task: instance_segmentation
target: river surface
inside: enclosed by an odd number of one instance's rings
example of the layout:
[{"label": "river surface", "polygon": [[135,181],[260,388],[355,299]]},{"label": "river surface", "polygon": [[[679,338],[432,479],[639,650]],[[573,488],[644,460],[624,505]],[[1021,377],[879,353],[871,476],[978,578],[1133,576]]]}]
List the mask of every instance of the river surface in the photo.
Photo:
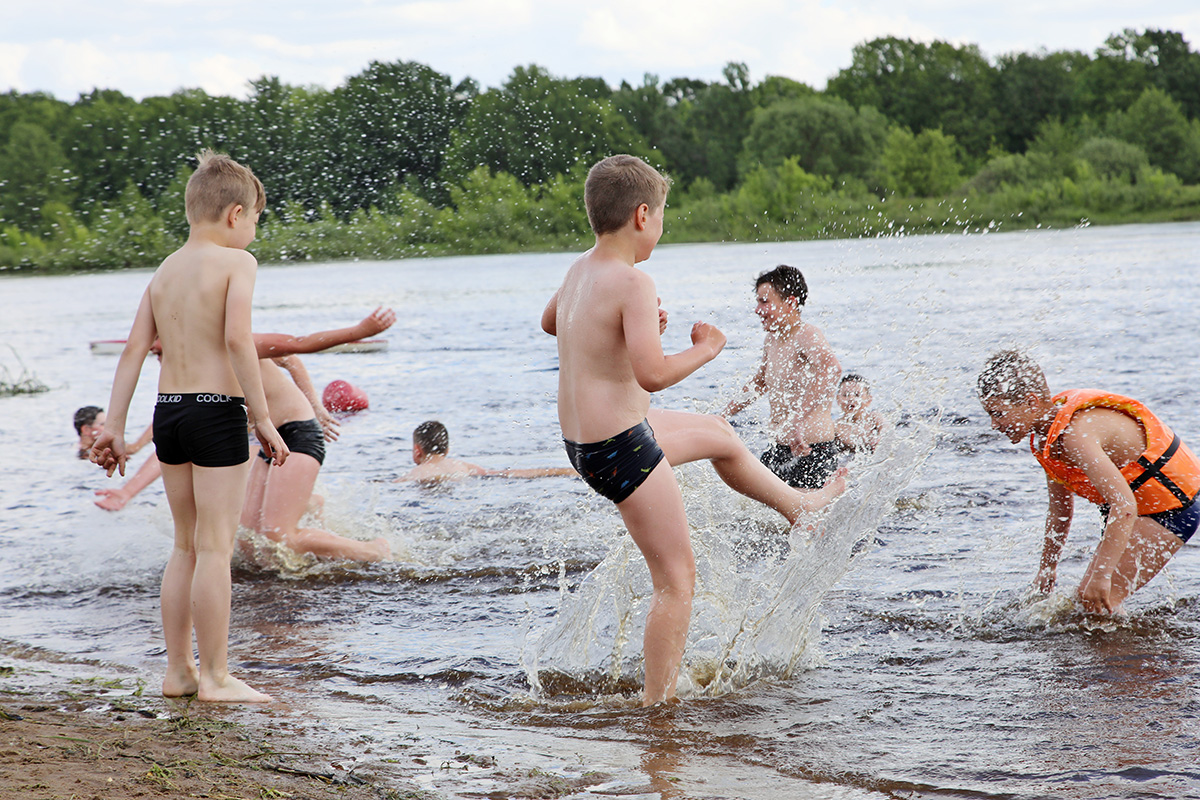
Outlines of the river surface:
[{"label": "river surface", "polygon": [[[1195,446],[1200,443],[1197,371],[1200,223],[758,245],[660,247],[646,265],[670,314],[665,349],[683,349],[694,320],[716,323],[730,340],[721,357],[655,399],[658,406],[709,412],[719,409],[754,370],[763,337],[753,312],[753,278],[779,262],[800,266],[811,285],[805,319],[823,328],[843,365],[873,382],[875,406],[897,424],[876,455],[851,463],[851,488],[832,509],[789,532],[782,519],[728,491],[705,463],[677,469],[692,527],[700,577],[678,706],[648,710],[636,708],[648,576],[614,509],[574,478],[477,479],[432,487],[392,482],[410,467],[411,429],[433,417],[449,426],[452,454],[491,467],[567,466],[555,422],[556,350],[537,322],[571,258],[559,254],[261,267],[255,298],[255,330],[300,333],[350,324],[381,304],[397,309],[386,352],[305,357],[318,388],[339,377],[367,391],[371,409],[345,419],[318,483],[328,527],[346,536],[389,538],[397,560],[368,566],[295,560],[235,566],[230,661],[236,672],[280,699],[268,708],[238,711],[329,739],[359,767],[388,771],[428,797],[815,798],[1200,798],[1200,554],[1187,545],[1117,620],[1086,620],[1069,598],[1099,538],[1100,516],[1081,501],[1052,597],[1028,593],[1041,548],[1045,483],[1032,456],[991,430],[972,389],[981,362],[1001,346],[1028,349],[1045,367],[1052,389],[1095,386],[1139,397]],[[0,366],[31,371],[51,391],[0,399],[0,665],[58,664],[44,678],[120,672],[156,691],[164,665],[157,588],[171,545],[171,520],[160,486],[152,486],[120,513],[94,507],[92,491],[116,483],[74,456],[71,415],[82,404],[106,405],[116,357],[90,354],[88,341],[124,337],[150,273],[129,272],[1,279]],[[158,365],[149,362],[130,412],[131,436],[150,420]],[[755,453],[763,447],[761,403],[741,416],[738,429]]]}]

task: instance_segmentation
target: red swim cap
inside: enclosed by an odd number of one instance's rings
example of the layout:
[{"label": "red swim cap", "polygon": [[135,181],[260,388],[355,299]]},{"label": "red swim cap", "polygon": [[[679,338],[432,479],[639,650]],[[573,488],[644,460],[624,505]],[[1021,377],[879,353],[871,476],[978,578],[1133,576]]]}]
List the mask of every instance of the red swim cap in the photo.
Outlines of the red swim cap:
[{"label": "red swim cap", "polygon": [[369,407],[368,397],[364,391],[343,380],[334,380],[325,387],[322,397],[323,403],[328,410],[342,412],[354,412],[364,410]]}]

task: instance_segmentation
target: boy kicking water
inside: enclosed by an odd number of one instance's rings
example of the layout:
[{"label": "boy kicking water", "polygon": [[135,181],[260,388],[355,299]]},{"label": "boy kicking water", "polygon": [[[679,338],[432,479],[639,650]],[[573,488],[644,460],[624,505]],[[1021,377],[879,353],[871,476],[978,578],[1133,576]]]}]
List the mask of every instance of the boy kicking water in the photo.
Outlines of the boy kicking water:
[{"label": "boy kicking water", "polygon": [[[230,561],[249,468],[246,403],[254,422],[255,435],[280,465],[289,452],[269,418],[251,329],[251,305],[257,263],[245,249],[255,238],[257,220],[266,202],[262,185],[250,170],[226,156],[204,151],[185,191],[185,209],[190,228],[188,241],[160,265],[143,296],[117,369],[105,428],[91,448],[91,458],[109,472],[124,471],[127,452],[123,434],[128,409],[143,362],[157,336],[161,340],[162,354],[153,436],[175,529],[175,544],[162,580],[161,601],[168,665],[162,688],[165,697],[196,694],[203,701],[264,702],[271,699],[228,673],[227,656],[231,594]],[[200,660],[197,665],[192,648],[193,628]]]},{"label": "boy kicking water", "polygon": [[1090,389],[1068,390],[1052,396],[1040,366],[1021,353],[1009,350],[992,355],[978,377],[978,394],[993,426],[1016,444],[1027,438],[1032,452],[1046,472],[1049,500],[1042,557],[1035,585],[1044,594],[1055,586],[1057,565],[1072,521],[1075,494],[1103,507],[1106,523],[1102,538],[1075,594],[1087,613],[1116,612],[1127,596],[1150,581],[1200,526],[1200,503],[1194,502],[1200,487],[1200,463],[1186,445],[1146,407],[1134,399]]},{"label": "boy kicking water", "polygon": [[633,265],[647,259],[661,236],[668,182],[639,158],[620,154],[603,160],[591,168],[585,184],[585,206],[597,243],[571,266],[562,284],[543,311],[541,325],[546,332],[557,337],[559,360],[558,410],[565,446],[572,463],[592,488],[615,503],[628,530],[648,564],[654,589],[644,636],[644,706],[673,698],[690,620],[695,568],[682,497],[670,467],[709,458],[723,481],[737,491],[775,509],[794,523],[801,513],[824,506],[846,488],[840,474],[819,490],[801,491],[787,486],[751,455],[726,421],[715,416],[650,409],[650,394],[677,383],[718,355],[726,341],[719,329],[698,321],[691,330],[692,347],[677,354],[664,355],[660,339],[667,317],[659,308],[653,279]]}]

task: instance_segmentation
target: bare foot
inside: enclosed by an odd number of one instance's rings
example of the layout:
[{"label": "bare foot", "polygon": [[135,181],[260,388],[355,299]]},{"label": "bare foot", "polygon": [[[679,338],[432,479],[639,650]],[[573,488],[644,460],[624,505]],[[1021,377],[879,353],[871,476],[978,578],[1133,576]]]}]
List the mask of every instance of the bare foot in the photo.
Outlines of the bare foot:
[{"label": "bare foot", "polygon": [[371,541],[371,543],[378,554],[377,560],[384,561],[390,561],[392,558],[392,551],[389,542],[382,536]]},{"label": "bare foot", "polygon": [[206,702],[261,703],[270,702],[274,699],[266,694],[258,691],[231,675],[227,674],[222,682],[202,679],[200,683],[197,699]]},{"label": "bare foot", "polygon": [[184,697],[194,695],[199,691],[199,678],[197,669],[193,666],[188,670],[173,672],[169,671],[164,678],[162,686],[162,693],[164,697]]},{"label": "bare foot", "polygon": [[846,477],[849,471],[843,467],[838,469],[820,489],[796,489],[797,501],[790,514],[784,513],[790,525],[794,525],[803,513],[818,510],[826,506],[847,490]]}]

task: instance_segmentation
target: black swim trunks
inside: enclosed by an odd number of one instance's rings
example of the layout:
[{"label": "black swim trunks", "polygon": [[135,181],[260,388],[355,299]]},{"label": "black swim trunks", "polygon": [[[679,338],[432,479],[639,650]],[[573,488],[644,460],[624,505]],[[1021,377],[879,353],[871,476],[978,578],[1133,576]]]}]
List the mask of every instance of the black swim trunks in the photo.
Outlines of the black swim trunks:
[{"label": "black swim trunks", "polygon": [[632,494],[664,457],[647,420],[604,441],[581,444],[564,439],[564,446],[574,468],[596,492],[617,504]]},{"label": "black swim trunks", "polygon": [[[317,460],[318,464],[322,464],[326,453],[323,429],[315,418],[285,423],[278,428],[278,432],[291,453],[303,453]],[[272,462],[272,457],[260,448],[259,457],[268,462]]]},{"label": "black swim trunks", "polygon": [[[1180,508],[1138,516],[1144,516],[1155,521],[1185,543],[1200,529],[1200,503],[1194,498],[1188,504]],[[1105,526],[1107,526],[1109,509],[1107,504],[1100,507]]]},{"label": "black swim trunks", "polygon": [[241,464],[249,460],[249,443],[244,398],[218,394],[169,394],[159,393],[153,417],[153,437],[158,458],[163,464],[174,465],[189,463],[203,467],[226,467]]},{"label": "black swim trunks", "polygon": [[783,443],[776,443],[767,449],[760,458],[761,462],[779,477],[791,486],[800,488],[815,489],[821,488],[837,469],[838,463],[838,447],[835,440],[810,444],[810,454],[803,456],[794,456],[789,446]]}]

